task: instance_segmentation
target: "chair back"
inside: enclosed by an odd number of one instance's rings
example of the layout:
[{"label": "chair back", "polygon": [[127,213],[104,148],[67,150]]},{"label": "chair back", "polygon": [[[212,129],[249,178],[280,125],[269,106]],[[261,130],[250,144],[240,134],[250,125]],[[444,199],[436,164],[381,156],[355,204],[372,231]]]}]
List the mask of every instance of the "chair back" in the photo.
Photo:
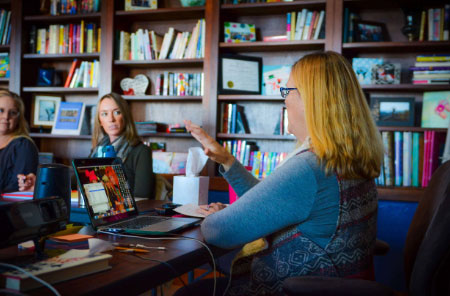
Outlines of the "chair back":
[{"label": "chair back", "polygon": [[[449,255],[450,247],[450,161],[447,161],[436,170],[423,194],[409,228],[405,244],[404,258],[405,260],[405,276],[410,295],[448,295],[442,294],[438,290],[449,286],[447,277],[438,276],[444,271],[448,269],[450,257]],[[447,282],[440,282],[443,280]]]}]

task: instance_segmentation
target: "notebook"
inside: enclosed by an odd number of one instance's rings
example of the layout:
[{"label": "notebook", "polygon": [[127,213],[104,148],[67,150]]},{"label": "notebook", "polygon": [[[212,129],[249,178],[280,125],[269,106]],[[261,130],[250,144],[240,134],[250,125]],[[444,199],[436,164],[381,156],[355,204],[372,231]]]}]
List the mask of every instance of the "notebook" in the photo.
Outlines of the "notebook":
[{"label": "notebook", "polygon": [[72,161],[80,192],[84,200],[90,220],[94,229],[120,233],[122,232],[138,234],[159,234],[175,232],[198,223],[201,219],[193,218],[178,218],[144,215],[139,215],[135,200],[131,193],[123,167],[122,163],[120,158],[87,158],[85,159],[75,159]]}]

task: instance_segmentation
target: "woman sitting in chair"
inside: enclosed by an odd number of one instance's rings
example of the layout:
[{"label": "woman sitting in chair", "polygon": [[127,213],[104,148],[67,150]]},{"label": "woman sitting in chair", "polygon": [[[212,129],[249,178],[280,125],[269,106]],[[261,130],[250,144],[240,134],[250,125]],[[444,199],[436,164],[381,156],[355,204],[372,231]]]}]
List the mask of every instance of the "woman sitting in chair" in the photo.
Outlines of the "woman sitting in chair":
[{"label": "woman sitting in chair", "polygon": [[[376,238],[377,192],[374,179],[379,175],[383,156],[383,145],[378,131],[373,121],[364,95],[350,64],[339,54],[332,52],[308,54],[293,65],[286,88],[281,89],[288,113],[288,129],[303,145],[294,151],[271,175],[260,181],[252,176],[235,158],[198,126],[186,121],[186,127],[203,146],[206,154],[213,160],[221,164],[219,169],[240,198],[234,203],[227,207],[219,203],[202,206],[201,212],[207,215],[200,228],[207,243],[224,248],[234,248],[245,245],[238,257],[244,257],[233,265],[230,281],[221,279],[218,283],[217,296],[226,291],[226,295],[280,295],[282,281],[289,277],[303,275],[315,275],[339,277],[373,278],[372,254]],[[204,280],[178,291],[176,295],[210,295],[212,290],[212,280]],[[241,262],[248,262],[248,273],[241,273],[246,267]]]}]

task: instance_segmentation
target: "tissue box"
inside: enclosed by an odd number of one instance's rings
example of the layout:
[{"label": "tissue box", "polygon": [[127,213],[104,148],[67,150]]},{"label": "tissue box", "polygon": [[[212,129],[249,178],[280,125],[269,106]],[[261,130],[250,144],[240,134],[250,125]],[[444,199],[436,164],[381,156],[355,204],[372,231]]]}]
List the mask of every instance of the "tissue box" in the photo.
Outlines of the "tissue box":
[{"label": "tissue box", "polygon": [[174,176],[173,183],[173,203],[185,205],[190,203],[198,205],[208,204],[209,177],[203,176],[196,176],[192,177],[182,176]]}]

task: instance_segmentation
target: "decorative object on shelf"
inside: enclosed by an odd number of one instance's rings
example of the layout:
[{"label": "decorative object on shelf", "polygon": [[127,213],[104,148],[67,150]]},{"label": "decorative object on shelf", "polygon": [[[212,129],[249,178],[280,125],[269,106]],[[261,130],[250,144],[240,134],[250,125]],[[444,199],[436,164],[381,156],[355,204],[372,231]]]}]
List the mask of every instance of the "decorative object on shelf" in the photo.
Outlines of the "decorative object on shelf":
[{"label": "decorative object on shelf", "polygon": [[424,92],[423,99],[422,115],[421,126],[425,128],[447,128],[450,123],[450,91],[440,91],[438,92]]},{"label": "decorative object on shelf", "polygon": [[263,95],[280,95],[280,87],[285,87],[288,80],[291,69],[290,65],[263,65]]},{"label": "decorative object on shelf", "polygon": [[405,20],[405,24],[402,28],[401,30],[404,35],[408,38],[408,41],[413,41],[418,40],[419,34],[419,29],[420,13],[416,10],[406,8],[402,8],[404,14]]},{"label": "decorative object on shelf", "polygon": [[133,78],[125,78],[121,80],[120,85],[121,88],[125,96],[126,95],[144,95],[149,85],[149,81],[148,77],[142,74],[138,74]]},{"label": "decorative object on shelf", "polygon": [[414,126],[414,117],[415,101],[414,97],[402,97],[398,98],[388,97],[370,97],[372,115],[378,126]]},{"label": "decorative object on shelf", "polygon": [[353,58],[352,63],[353,70],[354,70],[358,79],[359,83],[363,85],[367,84],[371,84],[371,77],[372,69],[373,65],[382,65],[383,63],[383,59],[381,58]]},{"label": "decorative object on shelf", "polygon": [[50,128],[53,126],[55,115],[60,103],[63,99],[63,96],[59,95],[34,95],[32,106],[32,112],[31,127],[38,128]]},{"label": "decorative object on shelf", "polygon": [[374,42],[389,41],[389,37],[387,33],[386,27],[384,23],[368,21],[358,20],[354,20],[355,33],[354,37],[356,42]]},{"label": "decorative object on shelf", "polygon": [[51,132],[52,134],[73,135],[80,135],[85,111],[85,104],[82,102],[60,102],[56,118]]},{"label": "decorative object on shelf", "polygon": [[125,0],[125,10],[128,11],[136,10],[151,9],[156,9],[158,8],[157,3],[159,1],[155,0]]},{"label": "decorative object on shelf", "polygon": [[371,82],[373,84],[400,84],[400,75],[401,65],[398,63],[392,64],[394,63],[387,63],[382,65],[378,64],[374,64],[372,67],[372,71]]},{"label": "decorative object on shelf", "polygon": [[54,83],[55,69],[53,68],[39,68],[38,71],[37,85],[40,86],[52,86]]},{"label": "decorative object on shelf", "polygon": [[252,42],[256,41],[255,24],[250,24],[231,22],[224,22],[224,42],[229,43]]},{"label": "decorative object on shelf", "polygon": [[184,7],[200,6],[204,6],[205,4],[205,0],[180,0],[181,5]]},{"label": "decorative object on shelf", "polygon": [[219,57],[219,85],[218,89],[220,94],[261,94],[262,76],[261,78],[262,68],[262,58],[258,57],[235,55],[226,54]]}]

